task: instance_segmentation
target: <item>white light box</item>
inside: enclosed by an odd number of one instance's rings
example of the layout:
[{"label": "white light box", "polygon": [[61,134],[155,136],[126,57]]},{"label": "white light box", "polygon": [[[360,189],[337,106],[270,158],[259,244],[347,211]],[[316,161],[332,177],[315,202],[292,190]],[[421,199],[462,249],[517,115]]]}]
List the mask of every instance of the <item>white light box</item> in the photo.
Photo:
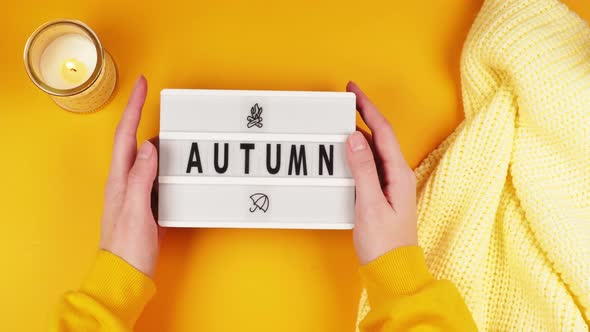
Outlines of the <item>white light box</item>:
[{"label": "white light box", "polygon": [[350,229],[354,222],[354,184],[345,157],[345,140],[355,129],[355,97],[353,93],[327,92],[240,91],[226,90],[186,90],[166,89],[161,91],[159,169],[159,196],[158,221],[161,226],[176,227],[299,228],[304,229]]}]

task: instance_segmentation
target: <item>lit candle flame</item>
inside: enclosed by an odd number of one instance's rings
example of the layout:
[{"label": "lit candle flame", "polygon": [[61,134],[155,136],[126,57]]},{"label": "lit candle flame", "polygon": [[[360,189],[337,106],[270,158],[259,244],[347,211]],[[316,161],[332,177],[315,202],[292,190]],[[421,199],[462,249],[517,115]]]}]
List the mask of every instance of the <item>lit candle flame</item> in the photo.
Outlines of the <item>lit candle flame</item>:
[{"label": "lit candle flame", "polygon": [[70,58],[72,59],[67,59],[62,62],[60,71],[61,77],[64,81],[73,84],[77,84],[79,85],[89,78],[88,71],[84,63],[79,61],[74,58]]},{"label": "lit candle flame", "polygon": [[76,66],[73,62],[69,61],[67,61],[65,65],[68,70],[72,71],[77,72]]}]

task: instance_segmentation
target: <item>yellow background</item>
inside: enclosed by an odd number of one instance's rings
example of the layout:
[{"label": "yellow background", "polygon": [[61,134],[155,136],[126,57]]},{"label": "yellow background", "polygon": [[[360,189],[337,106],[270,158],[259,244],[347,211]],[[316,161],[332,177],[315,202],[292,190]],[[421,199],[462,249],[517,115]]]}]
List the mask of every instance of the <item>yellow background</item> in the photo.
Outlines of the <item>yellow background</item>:
[{"label": "yellow background", "polygon": [[[141,140],[158,134],[159,89],[166,88],[276,89],[341,91],[350,78],[362,86],[393,124],[408,162],[414,166],[461,121],[459,59],[463,39],[481,4],[480,0],[414,1],[194,1],[153,3],[110,0],[58,1],[15,1],[4,5],[0,44],[0,172],[2,176],[0,258],[0,328],[4,331],[43,331],[61,292],[77,287],[92,262],[98,243],[103,187],[107,175],[114,130],[136,76],[143,72],[148,79],[150,90],[138,136]],[[348,331],[353,329],[360,284],[350,231],[247,230],[237,229],[172,229],[165,238],[157,273],[158,293],[138,323],[138,331]],[[77,18],[89,24],[97,33],[119,67],[118,94],[104,110],[90,115],[77,115],[61,110],[28,80],[23,66],[22,53],[27,36],[44,21],[62,17]],[[586,19],[590,18],[590,3],[580,0],[566,2]]]}]

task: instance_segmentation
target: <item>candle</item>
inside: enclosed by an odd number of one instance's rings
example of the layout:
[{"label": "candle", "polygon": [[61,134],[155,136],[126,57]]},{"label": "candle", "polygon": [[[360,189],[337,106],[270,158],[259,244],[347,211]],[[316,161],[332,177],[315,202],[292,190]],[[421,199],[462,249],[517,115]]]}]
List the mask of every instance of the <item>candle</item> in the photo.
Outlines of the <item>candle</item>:
[{"label": "candle", "polygon": [[75,34],[67,34],[57,38],[49,44],[42,54],[40,60],[41,75],[47,84],[56,88],[64,90],[74,88],[80,85],[90,78],[90,74],[94,71],[97,61],[97,57],[95,48],[91,41],[81,35]]},{"label": "candle", "polygon": [[25,67],[32,81],[42,90],[50,94],[55,102],[64,109],[75,112],[88,112],[96,110],[105,105],[110,99],[116,84],[116,69],[111,57],[104,49],[96,34],[82,22],[71,20],[59,20],[45,23],[35,31],[27,42],[25,49]]}]

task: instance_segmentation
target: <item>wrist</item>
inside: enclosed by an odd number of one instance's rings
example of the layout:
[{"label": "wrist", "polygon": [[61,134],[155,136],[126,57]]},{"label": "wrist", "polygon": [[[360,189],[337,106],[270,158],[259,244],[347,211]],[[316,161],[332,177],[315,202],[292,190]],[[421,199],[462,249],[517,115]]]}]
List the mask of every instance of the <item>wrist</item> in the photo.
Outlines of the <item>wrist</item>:
[{"label": "wrist", "polygon": [[422,249],[416,245],[397,247],[360,268],[361,276],[366,287],[371,302],[376,303],[380,302],[385,299],[397,296],[412,294],[421,289],[434,280],[427,267]]},{"label": "wrist", "polygon": [[100,250],[97,254],[96,260],[88,276],[83,283],[80,290],[96,299],[104,306],[122,320],[128,326],[133,326],[146,305],[155,293],[156,288],[154,282],[150,278],[140,271],[135,268],[118,256],[105,250]]},{"label": "wrist", "polygon": [[137,248],[131,245],[127,240],[118,245],[117,243],[101,247],[101,251],[106,251],[116,256],[121,260],[122,260],[133,268],[147,277],[153,280],[155,273],[155,265],[157,260],[158,250],[151,250],[151,248]]}]

